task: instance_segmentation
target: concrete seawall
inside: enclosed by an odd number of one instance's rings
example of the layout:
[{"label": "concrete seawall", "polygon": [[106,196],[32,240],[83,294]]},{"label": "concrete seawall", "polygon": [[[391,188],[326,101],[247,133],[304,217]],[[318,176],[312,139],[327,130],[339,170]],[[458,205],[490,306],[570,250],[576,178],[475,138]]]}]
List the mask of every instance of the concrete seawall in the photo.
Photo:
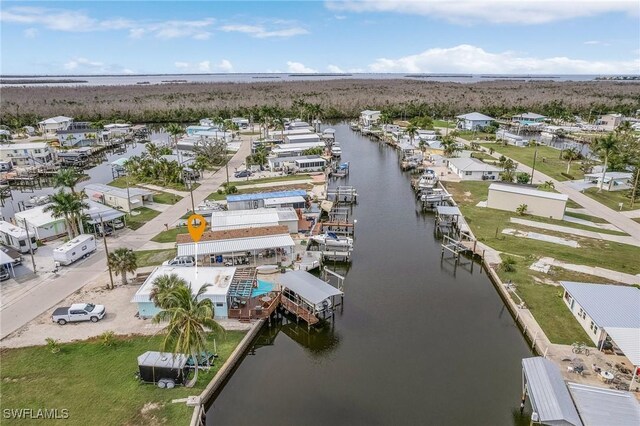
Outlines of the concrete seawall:
[{"label": "concrete seawall", "polygon": [[254,340],[264,324],[266,320],[261,319],[255,323],[232,353],[228,359],[217,373],[212,379],[207,386],[196,399],[193,414],[191,419],[190,426],[199,426],[204,424],[202,420],[206,404],[207,404],[229,377],[236,367],[238,363]]}]

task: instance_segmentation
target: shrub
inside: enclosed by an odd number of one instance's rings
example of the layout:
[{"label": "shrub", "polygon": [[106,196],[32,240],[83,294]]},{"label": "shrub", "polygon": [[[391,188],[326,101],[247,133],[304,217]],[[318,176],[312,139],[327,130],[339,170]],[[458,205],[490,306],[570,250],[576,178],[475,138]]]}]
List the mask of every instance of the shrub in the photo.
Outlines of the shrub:
[{"label": "shrub", "polygon": [[573,175],[563,172],[560,173],[560,174],[570,180],[575,180],[575,177]]},{"label": "shrub", "polygon": [[115,333],[112,331],[104,331],[99,337],[103,345],[108,347],[113,346],[116,342]]},{"label": "shrub", "polygon": [[505,272],[515,272],[516,270],[516,266],[515,268],[516,263],[515,259],[509,256],[507,256],[502,262],[500,268]]},{"label": "shrub", "polygon": [[521,173],[517,173],[516,177],[517,183],[522,184],[528,184],[530,179],[530,175],[528,173],[522,172]]},{"label": "shrub", "polygon": [[516,210],[516,214],[517,213],[520,215],[525,215],[527,211],[528,207],[526,204],[520,204]]},{"label": "shrub", "polygon": [[56,354],[60,352],[61,348],[60,343],[56,340],[52,338],[46,338],[46,345],[48,349],[49,349],[51,353]]}]

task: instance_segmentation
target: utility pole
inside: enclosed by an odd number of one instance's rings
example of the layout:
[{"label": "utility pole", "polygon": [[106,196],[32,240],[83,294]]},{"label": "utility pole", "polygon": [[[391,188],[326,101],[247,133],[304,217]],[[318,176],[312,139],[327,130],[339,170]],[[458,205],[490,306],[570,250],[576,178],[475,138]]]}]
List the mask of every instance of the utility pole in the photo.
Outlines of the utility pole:
[{"label": "utility pole", "polygon": [[33,270],[34,274],[36,274],[36,266],[32,248],[31,239],[28,228],[27,224],[26,219],[23,219],[24,226],[26,231],[28,242],[29,250],[32,262]]},{"label": "utility pole", "polygon": [[193,181],[191,175],[189,175],[188,186],[190,193],[191,202],[192,206],[192,214],[195,214],[195,208],[193,194]]},{"label": "utility pole", "polygon": [[631,199],[631,208],[633,208],[635,201],[636,193],[638,185],[638,182],[640,178],[640,166],[638,166],[636,172],[636,176],[632,192]]},{"label": "utility pole", "polygon": [[109,261],[109,254],[108,250],[107,241],[106,242],[107,237],[104,224],[103,219],[101,215],[99,215],[102,231],[105,250],[110,280],[110,289],[113,289],[114,287],[113,277],[111,267]]},{"label": "utility pole", "polygon": [[534,155],[532,169],[530,184],[533,184],[533,180],[535,169],[535,165],[537,157],[537,145],[536,148],[534,152]]}]

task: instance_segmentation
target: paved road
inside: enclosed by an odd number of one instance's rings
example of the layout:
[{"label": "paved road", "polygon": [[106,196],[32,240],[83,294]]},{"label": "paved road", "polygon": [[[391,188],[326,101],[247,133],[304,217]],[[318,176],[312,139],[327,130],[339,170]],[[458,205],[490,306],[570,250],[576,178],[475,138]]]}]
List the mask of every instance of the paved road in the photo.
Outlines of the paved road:
[{"label": "paved road", "polygon": [[[565,182],[558,181],[536,170],[533,174],[534,176],[533,183],[542,183],[546,181],[552,181],[557,191],[566,195],[571,199],[585,208],[590,215],[600,217],[604,219],[632,237],[640,241],[640,224],[634,221],[630,218],[608,207],[585,195],[573,188]],[[528,166],[524,165],[513,159],[513,161],[519,164],[518,170],[524,172],[531,174],[533,169]],[[458,137],[456,140],[470,146],[470,142]],[[498,159],[502,154],[494,152],[493,157]],[[488,154],[488,149],[484,151]]]},{"label": "paved road", "polygon": [[[2,300],[2,305],[0,309],[0,339],[4,338],[59,303],[73,293],[90,283],[107,283],[109,279],[104,249],[102,244],[98,251],[87,259],[70,267],[61,269],[59,274],[48,273],[40,274],[39,277],[23,284],[27,289],[9,300]],[[120,233],[117,237],[107,239],[110,250],[120,247],[127,247],[137,251],[154,236],[165,229],[164,223],[173,223],[191,209],[191,198],[187,196],[163,212],[154,219],[135,231],[128,230]],[[195,206],[213,192],[226,180],[225,167],[216,172],[204,177],[200,186],[193,192]],[[230,174],[242,164],[250,153],[250,143],[247,139],[241,145],[240,149],[232,158],[229,163]],[[114,277],[114,282],[119,282],[120,277]]]}]

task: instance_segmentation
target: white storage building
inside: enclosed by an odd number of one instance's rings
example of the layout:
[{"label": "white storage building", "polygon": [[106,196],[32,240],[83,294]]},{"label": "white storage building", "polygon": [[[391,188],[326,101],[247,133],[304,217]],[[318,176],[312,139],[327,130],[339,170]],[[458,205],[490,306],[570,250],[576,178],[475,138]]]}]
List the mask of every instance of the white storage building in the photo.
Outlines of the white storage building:
[{"label": "white storage building", "polygon": [[515,212],[518,207],[523,204],[527,205],[527,209],[526,213],[538,216],[561,220],[563,219],[568,198],[567,195],[533,189],[521,186],[515,185],[493,183],[489,186],[487,206],[489,208]]}]

